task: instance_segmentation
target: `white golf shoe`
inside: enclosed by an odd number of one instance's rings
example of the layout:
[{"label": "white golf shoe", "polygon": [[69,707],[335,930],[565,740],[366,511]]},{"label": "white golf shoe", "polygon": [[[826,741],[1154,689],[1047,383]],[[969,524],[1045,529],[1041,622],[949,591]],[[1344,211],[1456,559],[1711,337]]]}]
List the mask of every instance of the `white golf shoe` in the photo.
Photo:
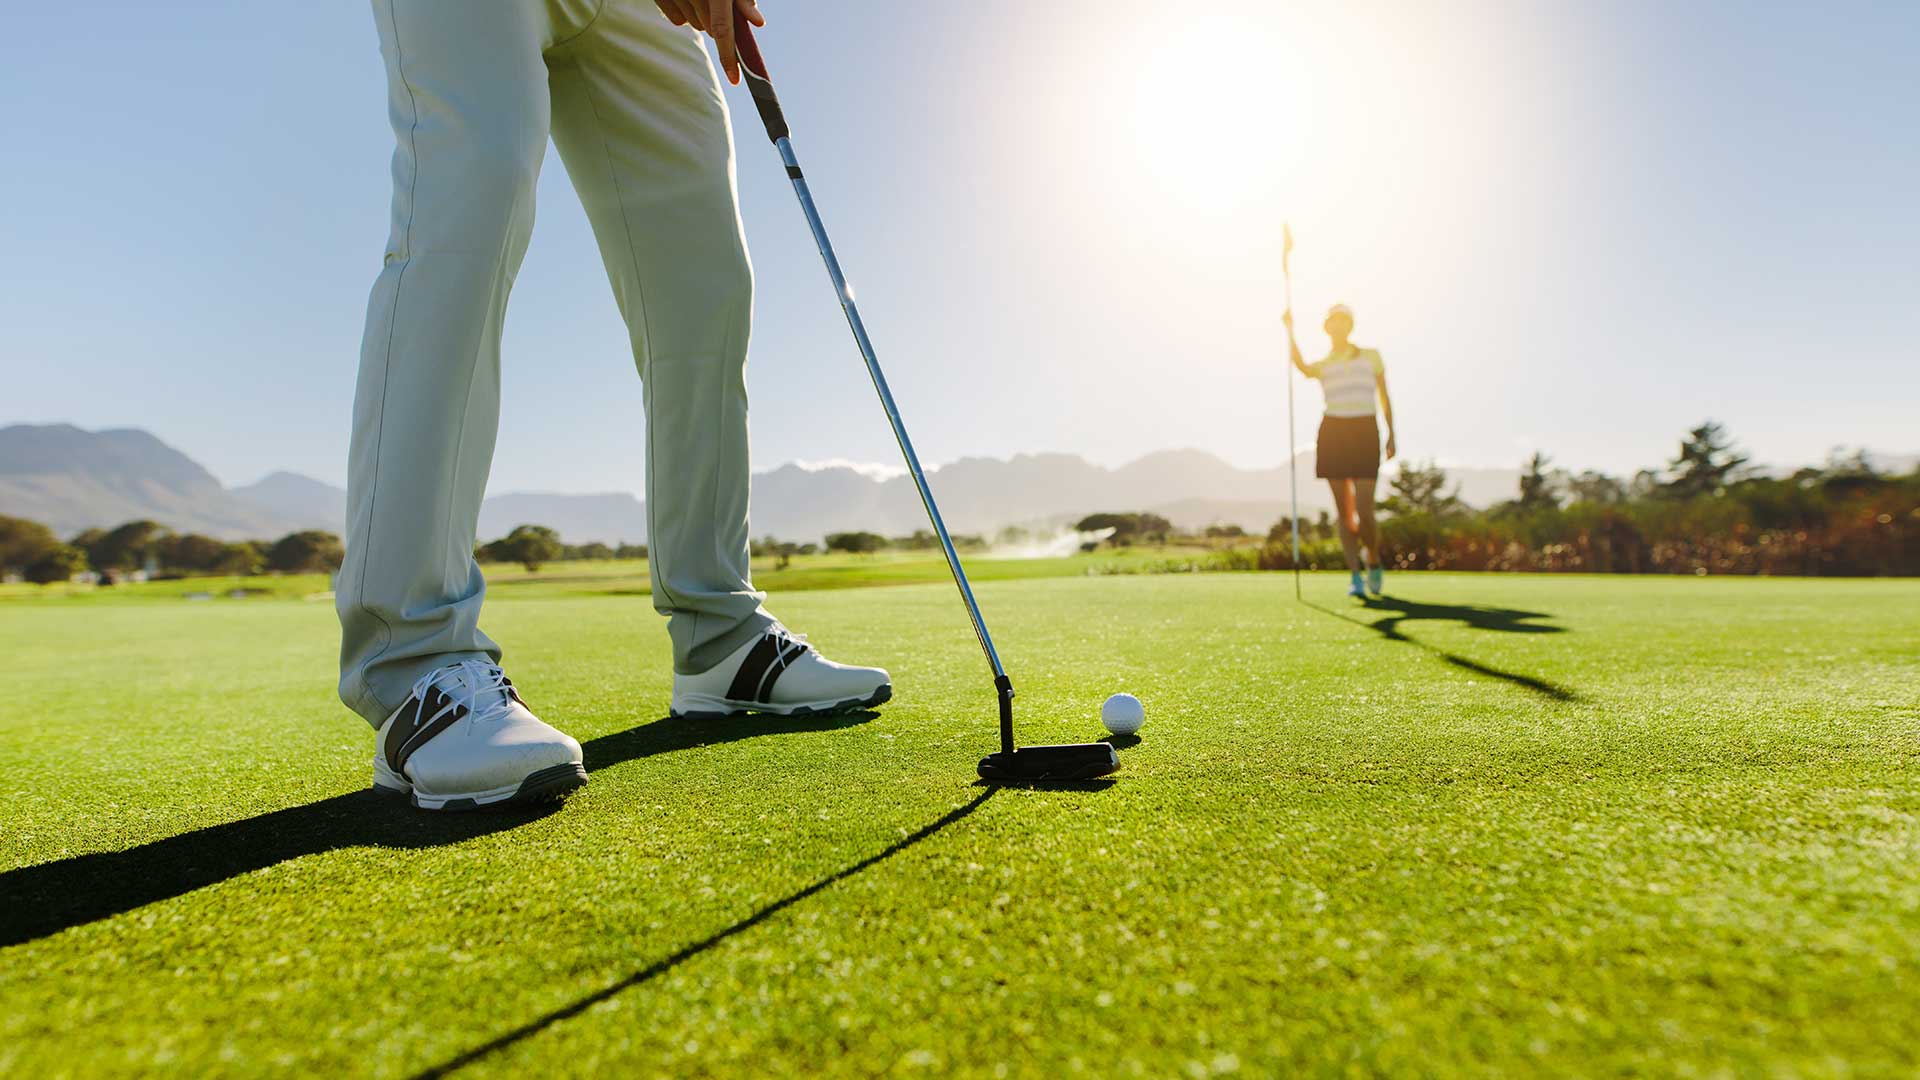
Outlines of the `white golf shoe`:
[{"label": "white golf shoe", "polygon": [[797,717],[838,712],[881,704],[891,697],[890,677],[884,669],[841,665],[824,659],[804,638],[775,623],[764,635],[747,643],[705,673],[694,675],[675,674],[671,715],[695,719],[716,719],[747,712]]},{"label": "white golf shoe", "polygon": [[587,782],[581,747],[574,739],[537,719],[499,667],[482,660],[466,660],[429,671],[414,684],[410,698],[390,715],[378,732],[374,762],[374,790],[408,798],[419,809],[452,811],[556,800]]}]

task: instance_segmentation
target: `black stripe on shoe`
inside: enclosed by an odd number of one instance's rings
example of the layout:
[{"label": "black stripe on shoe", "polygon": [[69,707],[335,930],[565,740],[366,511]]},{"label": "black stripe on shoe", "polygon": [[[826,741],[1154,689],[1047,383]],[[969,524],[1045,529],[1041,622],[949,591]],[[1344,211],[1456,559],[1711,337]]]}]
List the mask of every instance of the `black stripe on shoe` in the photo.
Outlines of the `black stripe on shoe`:
[{"label": "black stripe on shoe", "polygon": [[776,634],[768,633],[759,640],[742,662],[725,696],[731,701],[759,701],[760,688],[768,671],[779,658],[782,652],[782,639]]},{"label": "black stripe on shoe", "polygon": [[411,718],[398,717],[389,732],[383,748],[388,767],[396,774],[402,775],[405,764],[421,746],[468,714],[469,709],[456,703],[436,686],[414,705]]},{"label": "black stripe on shoe", "polygon": [[786,638],[782,643],[778,656],[760,683],[754,700],[763,704],[771,702],[774,683],[792,662],[809,649],[805,643]]}]

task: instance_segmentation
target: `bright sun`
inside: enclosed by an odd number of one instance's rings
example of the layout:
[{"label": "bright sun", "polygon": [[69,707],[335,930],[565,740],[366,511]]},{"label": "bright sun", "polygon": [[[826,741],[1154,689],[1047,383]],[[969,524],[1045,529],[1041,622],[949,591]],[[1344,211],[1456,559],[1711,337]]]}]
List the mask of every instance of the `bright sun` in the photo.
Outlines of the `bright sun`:
[{"label": "bright sun", "polygon": [[1223,54],[1220,39],[1194,24],[1146,37],[1135,44],[1133,67],[1124,75],[1130,91],[1117,96],[1124,107],[1120,134],[1130,146],[1144,175],[1162,189],[1162,196],[1232,207],[1284,187],[1287,171],[1305,152],[1298,142],[1308,126],[1304,115],[1306,78],[1286,50],[1263,49]]}]

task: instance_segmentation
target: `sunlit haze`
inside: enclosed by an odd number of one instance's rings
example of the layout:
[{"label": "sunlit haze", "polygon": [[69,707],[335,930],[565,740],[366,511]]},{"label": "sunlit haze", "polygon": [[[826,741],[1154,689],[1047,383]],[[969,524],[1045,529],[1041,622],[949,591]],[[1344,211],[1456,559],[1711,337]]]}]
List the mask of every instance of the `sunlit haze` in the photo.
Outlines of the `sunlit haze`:
[{"label": "sunlit haze", "polygon": [[[1280,234],[1292,223],[1295,296],[1308,355],[1325,350],[1318,314],[1336,300],[1355,306],[1358,341],[1383,351],[1406,454],[1462,464],[1513,465],[1537,447],[1569,466],[1626,471],[1663,461],[1686,426],[1714,416],[1761,462],[1819,461],[1834,444],[1918,451],[1920,178],[1919,5],[1383,3],[1215,7],[1133,3],[769,3],[765,46],[813,186],[925,460],[1063,450],[1115,465],[1155,449],[1197,447],[1250,467],[1287,458]],[[386,233],[391,136],[376,36],[365,4],[101,3],[16,8],[0,20],[0,100],[9,119],[0,152],[4,422],[146,427],[237,484],[282,467],[340,483],[361,320]],[[517,283],[504,349],[506,406],[492,490],[615,491],[641,487],[640,388],[587,224],[556,156],[548,155],[533,246]],[[897,455],[781,170],[741,92],[730,89],[758,301],[750,383],[757,468],[793,461],[897,464]],[[1320,414],[1318,387],[1299,387],[1301,442]]]}]

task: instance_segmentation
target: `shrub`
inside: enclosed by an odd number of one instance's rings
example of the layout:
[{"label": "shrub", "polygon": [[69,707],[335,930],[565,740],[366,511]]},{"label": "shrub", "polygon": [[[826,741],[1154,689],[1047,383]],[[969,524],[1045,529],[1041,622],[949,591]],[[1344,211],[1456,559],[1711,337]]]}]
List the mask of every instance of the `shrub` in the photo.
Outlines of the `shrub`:
[{"label": "shrub", "polygon": [[874,533],[861,531],[828,534],[825,538],[826,550],[859,554],[871,554],[882,550],[886,544],[886,538]]},{"label": "shrub", "polygon": [[328,572],[339,569],[344,557],[344,549],[339,537],[334,534],[319,530],[308,530],[287,535],[274,543],[266,554],[265,563],[268,570],[287,573]]},{"label": "shrub", "polygon": [[529,573],[538,571],[543,564],[560,559],[566,550],[556,531],[546,526],[524,524],[515,527],[506,537],[488,544],[481,549],[482,558],[496,562],[519,562]]},{"label": "shrub", "polygon": [[24,573],[63,546],[52,531],[37,522],[19,518],[0,516],[0,573],[11,572]]},{"label": "shrub", "polygon": [[88,568],[87,556],[78,548],[65,544],[57,544],[25,568],[23,576],[30,582],[45,584],[67,581]]}]

